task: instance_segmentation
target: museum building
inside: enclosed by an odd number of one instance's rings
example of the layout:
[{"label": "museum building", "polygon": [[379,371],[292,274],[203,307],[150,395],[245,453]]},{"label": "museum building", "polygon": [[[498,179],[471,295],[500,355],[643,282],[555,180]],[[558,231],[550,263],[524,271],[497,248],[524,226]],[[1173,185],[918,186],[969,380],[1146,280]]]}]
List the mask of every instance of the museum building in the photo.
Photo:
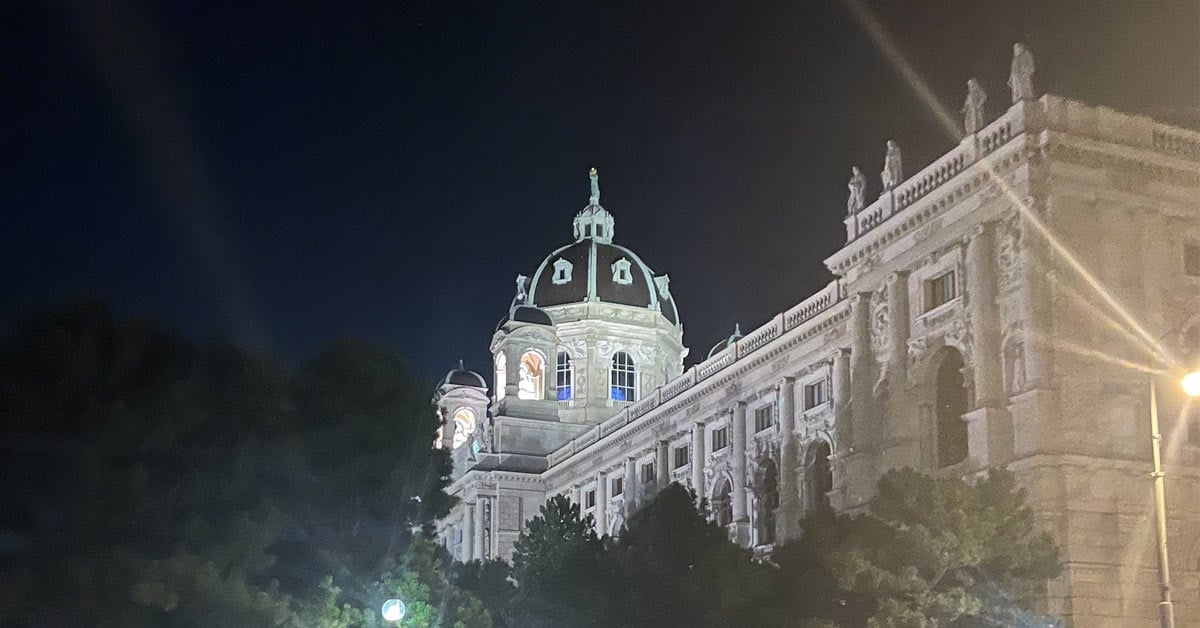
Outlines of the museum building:
[{"label": "museum building", "polygon": [[615,240],[615,218],[600,202],[598,175],[592,170],[590,202],[575,215],[571,240],[548,255],[529,277],[518,276],[516,294],[491,339],[493,385],[459,365],[440,382],[433,402],[442,420],[437,446],[449,449],[455,465],[451,493],[461,500],[439,527],[441,541],[460,559],[508,558],[524,525],[551,495],[565,494],[594,519],[598,532],[617,536],[624,521],[660,488],[677,481],[707,499],[712,517],[738,542],[765,556],[775,544],[794,538],[803,514],[823,503],[840,512],[861,512],[885,470],[909,466],[936,475],[969,478],[996,466],[1014,471],[1041,526],[1055,536],[1065,571],[1049,585],[1044,609],[1076,626],[1155,626],[1159,599],[1151,497],[1149,403],[1150,378],[1158,376],[1166,449],[1168,524],[1177,625],[1200,625],[1200,436],[1170,370],[1195,356],[1200,338],[1200,133],[1052,95],[1032,96],[1032,64],[1023,72],[1014,57],[1012,105],[994,121],[983,118],[983,92],[969,85],[963,138],[954,148],[912,176],[904,176],[899,145],[888,141],[880,194],[867,199],[865,176],[854,168],[845,221],[847,243],[824,262],[836,280],[743,336],[739,328],[686,370],[682,318],[668,280]]}]

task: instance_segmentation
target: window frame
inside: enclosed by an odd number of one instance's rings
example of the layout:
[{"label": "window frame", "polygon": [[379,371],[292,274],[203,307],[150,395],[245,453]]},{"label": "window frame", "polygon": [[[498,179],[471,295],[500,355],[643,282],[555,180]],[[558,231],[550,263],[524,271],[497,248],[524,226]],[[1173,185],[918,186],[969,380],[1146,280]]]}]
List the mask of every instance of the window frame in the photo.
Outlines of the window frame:
[{"label": "window frame", "polygon": [[729,426],[725,425],[713,429],[710,438],[710,450],[714,453],[724,450],[729,446]]},{"label": "window frame", "polygon": [[[573,362],[568,351],[561,349],[556,353],[555,375],[556,381],[556,399],[559,401],[571,401],[573,398],[574,373]],[[565,358],[565,367],[564,362],[563,358]]]},{"label": "window frame", "polygon": [[935,275],[925,281],[926,313],[953,302],[959,295],[957,269],[949,268]]},{"label": "window frame", "polygon": [[[609,379],[609,398],[613,401],[620,401],[632,403],[638,401],[638,383],[639,375],[636,362],[627,351],[616,351],[610,360]],[[620,364],[617,359],[622,356],[626,359]],[[616,395],[619,389],[621,392],[621,396]]]},{"label": "window frame", "polygon": [[678,469],[688,465],[691,463],[690,446],[685,444],[674,448],[673,459],[673,469]]},{"label": "window frame", "polygon": [[624,489],[623,482],[623,477],[617,476],[619,477],[612,478],[610,485],[610,496],[615,497],[623,494]]},{"label": "window frame", "polygon": [[775,426],[776,422],[775,418],[774,403],[768,403],[754,409],[754,433],[757,434],[767,430]]},{"label": "window frame", "polygon": [[825,405],[830,402],[829,391],[829,386],[826,378],[813,381],[803,384],[803,406],[805,412]]}]

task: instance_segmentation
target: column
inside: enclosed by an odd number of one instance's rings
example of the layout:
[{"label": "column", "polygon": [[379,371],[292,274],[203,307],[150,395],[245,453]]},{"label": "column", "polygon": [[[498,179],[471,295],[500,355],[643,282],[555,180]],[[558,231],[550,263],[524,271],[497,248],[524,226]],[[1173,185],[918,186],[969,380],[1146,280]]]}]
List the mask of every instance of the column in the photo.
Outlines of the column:
[{"label": "column", "polygon": [[870,445],[870,428],[867,424],[871,404],[873,367],[871,351],[870,324],[871,292],[855,294],[850,298],[851,316],[850,329],[851,341],[850,364],[851,368],[850,387],[850,419],[844,445],[858,451],[865,451]]},{"label": "column", "polygon": [[691,435],[690,466],[692,481],[692,489],[695,493],[698,501],[707,498],[704,473],[707,454],[706,435],[705,424],[698,422],[692,424]]},{"label": "column", "polygon": [[582,495],[582,489],[580,484],[574,484],[572,488],[572,492],[570,498],[572,502],[580,507],[581,515],[584,508],[584,505]]},{"label": "column", "polygon": [[670,483],[669,454],[669,442],[665,440],[660,440],[657,444],[656,477],[656,490],[661,491]]},{"label": "column", "polygon": [[637,506],[636,498],[637,486],[636,459],[632,457],[627,457],[624,464],[623,495],[624,513],[626,520],[632,516],[636,510]]},{"label": "column", "polygon": [[889,469],[918,465],[918,445],[920,438],[917,420],[906,401],[907,393],[908,342],[910,334],[910,315],[907,270],[891,273],[885,280],[885,286],[888,311],[886,378],[888,393],[887,406],[882,416],[886,424],[884,463]]},{"label": "column", "polygon": [[736,401],[732,410],[731,431],[732,448],[729,455],[732,456],[733,476],[732,498],[733,502],[732,506],[733,522],[735,529],[735,540],[739,545],[746,546],[749,542],[749,518],[747,508],[747,480],[746,457],[747,439],[746,416],[746,403],[742,401]]},{"label": "column", "polygon": [[460,550],[461,552],[460,560],[463,562],[469,562],[474,558],[473,553],[474,549],[473,544],[473,540],[475,536],[475,526],[476,518],[475,516],[476,504],[464,504],[463,521],[463,532]]},{"label": "column", "polygon": [[606,472],[599,472],[596,477],[596,508],[594,516],[597,534],[602,536],[607,533],[608,527],[607,515],[608,499],[608,476]]},{"label": "column", "polygon": [[795,378],[785,377],[778,384],[779,410],[779,424],[783,439],[780,454],[779,481],[780,502],[776,520],[776,546],[785,543],[796,536],[801,511],[799,504],[798,467],[798,447],[795,431],[796,406],[795,401]]},{"label": "column", "polygon": [[967,245],[966,288],[967,305],[972,321],[973,341],[972,350],[974,371],[975,407],[963,417],[968,421],[968,453],[973,467],[1005,463],[1012,455],[1012,419],[1005,408],[1007,401],[1003,385],[1003,359],[1001,347],[1000,321],[997,303],[997,279],[995,271],[994,224],[985,223],[977,226],[970,234]]},{"label": "column", "polygon": [[848,422],[849,417],[845,416],[848,409],[851,393],[851,368],[850,351],[840,347],[832,352],[832,403],[835,415],[835,426],[840,426],[844,416]]},{"label": "column", "polygon": [[840,503],[835,502],[835,506],[845,509],[861,508],[874,492],[877,480],[876,463],[877,454],[874,433],[878,428],[871,420],[875,406],[873,399],[873,386],[876,375],[870,335],[871,293],[865,292],[850,296],[851,317],[850,326],[851,351],[845,357],[848,368],[843,379],[835,384],[844,387],[843,398],[836,431],[839,441],[834,458],[835,480],[840,486]]},{"label": "column", "polygon": [[474,535],[472,540],[473,546],[473,559],[484,560],[490,557],[485,555],[484,547],[485,509],[485,504],[486,498],[481,497],[477,497],[474,512],[475,523],[474,524]]}]

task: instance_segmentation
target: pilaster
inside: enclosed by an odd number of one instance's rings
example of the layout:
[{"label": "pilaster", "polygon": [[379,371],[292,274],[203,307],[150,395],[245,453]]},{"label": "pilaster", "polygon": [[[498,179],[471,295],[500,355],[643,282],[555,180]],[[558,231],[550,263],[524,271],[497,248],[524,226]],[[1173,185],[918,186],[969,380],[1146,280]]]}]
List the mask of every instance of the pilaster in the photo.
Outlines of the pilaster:
[{"label": "pilaster", "polygon": [[736,401],[732,409],[731,432],[732,449],[729,454],[732,458],[733,476],[732,510],[735,542],[743,546],[749,545],[749,520],[747,504],[747,488],[748,484],[746,458],[747,444],[746,401]]}]

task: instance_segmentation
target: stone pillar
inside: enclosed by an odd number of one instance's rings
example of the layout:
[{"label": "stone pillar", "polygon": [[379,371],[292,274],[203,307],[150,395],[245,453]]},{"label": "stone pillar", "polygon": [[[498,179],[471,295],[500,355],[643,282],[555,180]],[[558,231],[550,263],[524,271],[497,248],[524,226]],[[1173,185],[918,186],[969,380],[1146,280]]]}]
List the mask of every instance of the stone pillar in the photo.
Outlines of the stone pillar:
[{"label": "stone pillar", "polygon": [[908,342],[910,333],[910,317],[908,283],[908,271],[902,271],[889,274],[885,283],[888,312],[886,373],[888,397],[885,415],[887,424],[884,463],[888,468],[898,468],[917,465],[919,436],[912,413],[908,408],[907,399]]},{"label": "stone pillar", "polygon": [[704,471],[707,457],[706,432],[704,423],[697,422],[692,424],[691,433],[690,466],[692,482],[692,489],[695,493],[698,502],[707,499]]},{"label": "stone pillar", "polygon": [[572,502],[580,507],[581,513],[584,507],[582,496],[582,489],[580,484],[574,484],[572,488],[570,499]]},{"label": "stone pillar", "polygon": [[778,384],[779,410],[779,423],[782,439],[779,470],[779,507],[776,516],[776,545],[783,544],[798,536],[801,513],[798,477],[799,461],[799,450],[795,432],[796,414],[795,391],[795,378],[786,376]]},{"label": "stone pillar", "polygon": [[975,407],[963,417],[968,423],[968,451],[972,467],[1002,464],[1012,457],[1012,421],[1005,407],[1007,401],[1003,386],[1003,358],[1001,350],[1000,323],[997,301],[998,288],[995,266],[994,224],[985,223],[978,226],[970,233],[967,247],[966,284],[965,296],[972,323],[975,397]]},{"label": "stone pillar", "polygon": [[656,476],[657,490],[661,491],[670,483],[669,452],[669,442],[665,440],[660,440],[657,445]]},{"label": "stone pillar", "polygon": [[736,401],[732,410],[731,431],[732,448],[729,454],[732,458],[733,477],[732,498],[733,502],[732,507],[733,523],[735,530],[735,542],[746,547],[749,543],[749,520],[747,504],[747,487],[748,483],[746,463],[747,439],[746,412],[746,401]]},{"label": "stone pillar", "polygon": [[637,487],[636,458],[630,457],[626,457],[624,465],[623,494],[624,514],[627,524],[629,519],[637,509],[637,503],[636,499]]},{"label": "stone pillar", "polygon": [[607,515],[608,501],[608,474],[605,472],[598,472],[596,479],[596,507],[594,517],[596,530],[598,534],[602,536],[607,533],[608,527]]},{"label": "stone pillar", "polygon": [[472,540],[473,548],[472,554],[474,559],[483,560],[490,558],[485,553],[484,547],[485,509],[485,498],[477,497],[474,512],[475,523],[474,524],[474,535]]},{"label": "stone pillar", "polygon": [[442,448],[453,453],[453,442],[456,430],[456,422],[452,417],[447,418],[444,410],[441,410],[440,413],[443,419],[442,426]]},{"label": "stone pillar", "polygon": [[[835,484],[838,491],[832,503],[839,510],[860,510],[873,494],[877,478],[876,467],[877,449],[873,433],[879,429],[873,420],[875,406],[873,388],[876,375],[873,355],[871,349],[870,326],[871,292],[854,294],[850,297],[851,315],[850,327],[851,349],[848,356],[842,355],[846,369],[835,385],[844,388],[835,425],[836,438],[832,463],[835,471]],[[835,395],[834,404],[840,404]]]},{"label": "stone pillar", "polygon": [[[1062,420],[1057,404],[1052,371],[1054,348],[1049,340],[1055,335],[1052,305],[1051,277],[1055,272],[1044,238],[1026,217],[1019,221],[1020,230],[1018,247],[1021,264],[1019,275],[1022,332],[1019,346],[1014,348],[1014,371],[1023,370],[1024,385],[1010,398],[1009,411],[1013,428],[1013,443],[1014,457],[1022,457],[1059,447],[1058,438]],[[1026,199],[1034,212],[1045,215],[1044,204],[1033,199]]]},{"label": "stone pillar", "polygon": [[469,562],[475,558],[473,541],[475,536],[475,526],[476,520],[475,511],[478,505],[473,504],[464,504],[463,513],[463,532],[460,550],[461,552],[460,560],[463,562]]},{"label": "stone pillar", "polygon": [[836,425],[844,420],[848,421],[850,417],[846,416],[851,395],[851,369],[850,350],[840,348],[833,351],[832,356],[832,406],[834,410]]}]

